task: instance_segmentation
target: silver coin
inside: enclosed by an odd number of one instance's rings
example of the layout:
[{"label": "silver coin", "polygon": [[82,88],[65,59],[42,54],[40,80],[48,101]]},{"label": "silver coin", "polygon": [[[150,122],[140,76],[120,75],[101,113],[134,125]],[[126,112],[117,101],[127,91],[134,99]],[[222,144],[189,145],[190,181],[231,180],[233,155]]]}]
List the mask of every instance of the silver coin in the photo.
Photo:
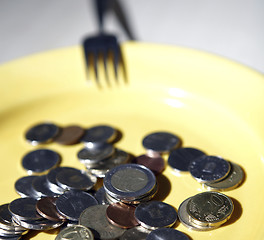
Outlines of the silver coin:
[{"label": "silver coin", "polygon": [[36,206],[37,200],[32,198],[26,197],[28,198],[19,198],[14,200],[9,204],[8,208],[13,218],[14,216],[18,219],[23,220],[35,220],[43,218],[38,214],[36,210]]},{"label": "silver coin", "polygon": [[17,235],[11,236],[5,237],[7,236],[1,236],[0,234],[0,240],[17,240],[21,239],[22,235]]},{"label": "silver coin", "polygon": [[182,240],[190,240],[190,238],[185,234],[184,233],[172,228],[161,228],[153,231],[147,236],[146,240],[169,240],[173,239]]},{"label": "silver coin", "polygon": [[78,221],[79,218],[82,211],[91,206],[96,205],[98,204],[97,200],[90,194],[82,191],[75,191],[71,190],[71,191],[66,192],[57,198],[56,203],[57,211],[68,219],[74,221]]},{"label": "silver coin", "polygon": [[91,148],[84,148],[79,151],[77,155],[78,158],[81,163],[91,165],[91,166],[110,157],[114,154],[115,151],[114,146],[108,143],[103,143]]},{"label": "silver coin", "polygon": [[51,142],[58,134],[60,129],[59,128],[59,127],[52,123],[40,123],[28,129],[25,135],[26,140],[35,146],[36,145]]},{"label": "silver coin", "polygon": [[135,212],[135,216],[137,220],[141,225],[142,226],[148,229],[154,230],[154,229],[166,227],[171,227],[177,220],[177,213],[175,209],[170,205],[166,203],[158,201],[150,201],[148,202],[139,204],[136,208]]},{"label": "silver coin", "polygon": [[106,205],[96,205],[88,208],[83,211],[79,219],[79,224],[89,228],[89,229],[93,232],[95,239],[100,239],[109,240],[116,239],[122,236],[122,235],[125,231],[125,229],[120,228],[109,223],[109,222],[106,217],[106,210],[108,206]]},{"label": "silver coin", "polygon": [[217,192],[202,192],[204,193],[197,194],[190,199],[187,205],[187,211],[193,222],[198,225],[207,226],[219,226],[226,222],[230,218],[233,211],[234,207],[232,200],[224,194]]},{"label": "silver coin", "polygon": [[0,206],[0,228],[5,230],[16,231],[20,231],[22,232],[26,230],[12,221],[12,216],[8,208],[9,204],[4,204]]},{"label": "silver coin", "polygon": [[22,165],[29,175],[34,174],[44,174],[48,171],[55,167],[59,164],[61,159],[59,154],[54,151],[47,149],[40,149],[29,152],[25,155],[22,160]]},{"label": "silver coin", "polygon": [[115,138],[117,134],[117,130],[110,126],[104,125],[100,125],[92,127],[88,129],[87,129],[84,135],[81,140],[83,142],[89,147],[90,145],[88,144],[93,143],[99,143],[112,142]]},{"label": "silver coin", "polygon": [[22,197],[26,197],[39,198],[39,197],[38,193],[34,190],[32,184],[33,180],[37,178],[37,176],[24,176],[26,177],[19,178],[15,183],[15,189],[18,194]]},{"label": "silver coin", "polygon": [[140,226],[139,226],[129,229],[123,233],[123,234],[120,238],[120,240],[146,240],[147,237],[151,231]]},{"label": "silver coin", "polygon": [[58,222],[49,220],[44,218],[33,220],[23,220],[19,219],[14,216],[13,215],[13,220],[18,224],[23,227],[27,229],[36,230],[49,230],[54,229],[59,227],[64,223],[62,222]]},{"label": "silver coin", "polygon": [[187,211],[187,207],[186,209],[188,203],[191,198],[187,198],[189,199],[184,200],[181,204],[178,209],[178,216],[181,223],[186,227],[192,230],[199,231],[208,231],[217,228],[216,226],[201,226],[197,225],[192,221],[190,216]]},{"label": "silver coin", "polygon": [[44,175],[40,176],[36,176],[38,177],[34,179],[32,183],[33,189],[37,192],[40,197],[57,196],[58,196],[58,194],[53,192],[50,188],[47,181],[46,176],[47,175]]},{"label": "silver coin", "polygon": [[95,185],[97,181],[96,177],[87,173],[87,172],[72,168],[73,169],[62,169],[56,176],[56,180],[59,186],[64,189],[67,190],[81,190],[85,191],[91,189]]},{"label": "silver coin", "polygon": [[215,183],[204,183],[203,186],[208,190],[227,191],[231,190],[235,188],[243,181],[244,177],[244,172],[242,168],[239,165],[232,162],[230,162],[231,166],[231,168],[230,172],[227,177],[220,181]]},{"label": "silver coin", "polygon": [[84,226],[80,225],[75,225],[73,226],[69,226],[65,228],[56,236],[55,240],[63,240],[67,239],[82,240],[94,240],[94,237],[90,229]]},{"label": "silver coin", "polygon": [[117,199],[129,200],[132,201],[147,195],[153,190],[156,185],[156,178],[151,170],[141,165],[135,164],[123,164],[112,169],[107,173],[104,179],[104,187],[107,193],[111,196]]},{"label": "silver coin", "polygon": [[189,170],[191,174],[197,181],[202,183],[207,182],[215,182],[219,181],[223,179],[229,174],[231,167],[229,162],[222,158],[217,156],[212,156],[204,155],[200,157],[195,159],[191,162],[189,166]]},{"label": "silver coin", "polygon": [[144,137],[142,144],[145,149],[154,151],[155,152],[168,152],[175,148],[177,148],[180,144],[180,139],[175,135],[171,133],[165,132],[154,132]]},{"label": "silver coin", "polygon": [[0,228],[0,237],[1,235],[8,236],[21,235],[27,233],[28,231],[29,230],[25,229],[21,231],[13,230],[9,230]]},{"label": "silver coin", "polygon": [[56,193],[61,194],[65,192],[65,189],[61,188],[58,184],[57,181],[56,177],[57,179],[57,174],[64,169],[74,169],[71,167],[59,167],[55,168],[49,171],[47,175],[46,176],[48,184],[51,190]]},{"label": "silver coin", "polygon": [[100,178],[104,178],[106,173],[113,168],[119,165],[127,163],[127,162],[129,159],[129,154],[119,149],[116,149],[115,154],[111,157],[105,160],[100,162],[97,167],[87,168],[87,169],[90,173]]}]

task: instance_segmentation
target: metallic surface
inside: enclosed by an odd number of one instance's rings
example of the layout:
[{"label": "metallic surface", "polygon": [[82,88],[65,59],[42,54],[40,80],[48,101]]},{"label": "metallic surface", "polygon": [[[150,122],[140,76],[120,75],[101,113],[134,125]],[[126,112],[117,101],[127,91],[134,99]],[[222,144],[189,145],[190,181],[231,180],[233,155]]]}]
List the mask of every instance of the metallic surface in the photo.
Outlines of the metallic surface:
[{"label": "metallic surface", "polygon": [[56,180],[59,186],[66,190],[88,190],[92,188],[96,183],[97,179],[95,176],[89,174],[85,171],[82,171],[77,169],[71,168],[73,169],[63,169],[57,173],[56,178]]},{"label": "metallic surface", "polygon": [[154,132],[156,133],[152,133],[144,137],[142,144],[145,149],[150,150],[157,152],[167,152],[172,150],[180,145],[180,139],[175,135],[168,132]]},{"label": "metallic surface", "polygon": [[50,187],[47,181],[46,176],[47,175],[43,175],[41,176],[37,176],[32,182],[33,189],[34,189],[39,197],[56,196],[60,195],[58,194],[53,192]]},{"label": "metallic surface", "polygon": [[73,225],[75,226],[70,226],[65,228],[56,236],[55,240],[63,240],[67,239],[82,240],[94,240],[94,237],[91,231],[91,230],[84,226],[80,225]]},{"label": "metallic surface", "polygon": [[71,190],[66,192],[57,198],[56,202],[56,206],[59,213],[66,217],[68,219],[74,221],[78,221],[79,218],[82,211],[91,206],[96,205],[98,204],[95,198],[90,194],[85,192],[79,191],[75,191]]},{"label": "metallic surface", "polygon": [[243,180],[245,175],[243,170],[239,165],[232,162],[230,162],[231,166],[231,168],[230,172],[227,177],[220,181],[215,183],[204,183],[203,185],[207,190],[226,191],[231,190],[237,187]]},{"label": "metallic surface", "polygon": [[150,232],[151,231],[140,226],[136,226],[138,227],[134,227],[130,229],[129,229],[126,231],[124,233],[120,238],[120,240],[146,240],[146,238]]},{"label": "metallic surface", "polygon": [[41,123],[34,126],[27,130],[26,134],[25,132],[25,137],[27,141],[29,141],[32,145],[36,145],[49,142],[53,140],[55,136],[59,133],[59,127],[52,123]]},{"label": "metallic surface", "polygon": [[139,223],[136,219],[135,216],[135,208],[134,206],[120,203],[116,203],[108,206],[106,213],[107,218],[112,224],[122,228],[131,228],[136,226],[140,224]]},{"label": "metallic surface", "polygon": [[116,136],[117,132],[113,127],[105,125],[99,125],[90,128],[86,130],[84,135],[82,138],[82,142],[89,145],[89,143],[100,143],[109,142],[113,141]]},{"label": "metallic surface", "polygon": [[104,160],[108,158],[114,154],[115,150],[112,144],[107,143],[103,143],[101,144],[100,144],[90,148],[84,148],[79,151],[77,155],[77,156],[81,163],[86,164],[90,164],[92,165]]},{"label": "metallic surface", "polygon": [[150,201],[148,202],[139,204],[136,208],[135,212],[135,216],[137,220],[141,225],[142,226],[148,229],[155,229],[165,227],[171,227],[177,220],[177,213],[175,209],[170,205],[166,203],[158,201]]},{"label": "metallic surface", "polygon": [[141,165],[135,164],[123,164],[112,169],[107,173],[104,179],[104,186],[107,193],[108,194],[115,198],[127,200],[134,200],[138,198],[141,198],[146,195],[150,193],[156,185],[156,180],[155,176],[152,171],[145,167]]},{"label": "metallic surface", "polygon": [[168,161],[168,165],[174,170],[178,171],[182,171],[186,172],[190,170],[189,169],[190,162],[197,158],[202,156],[206,154],[205,153],[195,148],[177,148],[179,149],[172,150],[169,155]]},{"label": "metallic surface", "polygon": [[81,215],[79,219],[79,224],[89,228],[89,229],[93,232],[95,239],[99,239],[110,240],[119,238],[126,230],[113,225],[107,220],[106,215],[106,210],[108,206],[106,205],[95,205],[84,210]]},{"label": "metallic surface", "polygon": [[157,157],[151,157],[147,155],[142,155],[133,159],[132,162],[133,163],[142,165],[148,168],[156,175],[160,174],[164,169],[165,167],[165,162],[163,158],[161,156]]},{"label": "metallic surface", "polygon": [[181,204],[178,209],[178,216],[180,221],[183,225],[191,230],[200,231],[208,231],[217,228],[216,226],[201,226],[194,223],[191,219],[191,218],[188,213],[186,208],[188,203],[191,198],[187,198],[189,199],[184,200]]},{"label": "metallic surface", "polygon": [[43,217],[52,221],[61,221],[66,220],[66,217],[65,217],[59,213],[56,207],[56,202],[57,198],[53,197],[44,197],[37,201],[36,208],[37,212]]},{"label": "metallic surface", "polygon": [[230,218],[233,211],[234,207],[232,200],[224,194],[216,192],[204,192],[191,197],[187,205],[187,211],[190,216],[192,221],[198,225],[207,226],[219,226],[225,222]]},{"label": "metallic surface", "polygon": [[61,159],[60,155],[56,152],[49,149],[38,149],[28,153],[23,157],[22,161],[22,165],[25,170],[27,170],[28,174],[42,174],[55,167],[59,164]]},{"label": "metallic surface", "polygon": [[205,182],[215,182],[219,181],[223,179],[229,174],[231,167],[229,162],[222,158],[217,156],[212,156],[204,155],[200,157],[195,159],[191,162],[189,166],[189,170],[191,174],[197,181],[202,183]]},{"label": "metallic surface", "polygon": [[84,135],[85,131],[84,129],[79,126],[71,125],[73,126],[69,126],[61,128],[60,132],[59,133],[55,138],[54,141],[60,144],[67,145],[72,145],[78,143],[83,135]]},{"label": "metallic surface", "polygon": [[190,240],[188,236],[185,234],[184,233],[172,228],[159,228],[161,229],[157,229],[151,232],[150,233],[147,237],[146,240]]},{"label": "metallic surface", "polygon": [[98,204],[103,204],[101,205],[109,204],[108,200],[106,199],[106,195],[104,187],[100,187],[102,188],[98,189],[94,195],[94,196],[98,202]]},{"label": "metallic surface", "polygon": [[39,198],[39,196],[35,190],[33,188],[32,184],[33,180],[37,178],[39,176],[26,176],[18,179],[15,183],[15,189],[18,194],[22,197],[26,197]]},{"label": "metallic surface", "polygon": [[32,198],[26,197],[28,198],[19,198],[14,200],[9,204],[8,208],[11,214],[17,218],[17,219],[28,220],[34,220],[39,219],[42,217],[37,213],[36,208],[36,206],[37,200]]}]

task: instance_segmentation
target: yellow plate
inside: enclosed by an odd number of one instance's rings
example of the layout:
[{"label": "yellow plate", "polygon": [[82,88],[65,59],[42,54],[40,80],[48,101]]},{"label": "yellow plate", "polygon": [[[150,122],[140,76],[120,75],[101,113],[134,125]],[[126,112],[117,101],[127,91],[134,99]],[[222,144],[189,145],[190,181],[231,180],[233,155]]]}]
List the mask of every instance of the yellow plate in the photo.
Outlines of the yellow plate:
[{"label": "yellow plate", "polygon": [[[197,232],[189,230],[179,223],[175,225],[177,229],[186,233],[193,239],[264,239],[264,178],[264,111],[264,76],[248,68],[222,58],[193,50],[174,47],[133,43],[126,43],[123,47],[127,64],[129,83],[99,90],[93,82],[89,83],[85,80],[84,64],[80,47],[73,47],[39,54],[5,64],[0,67],[0,89],[1,94],[0,117],[0,143],[1,149],[0,188],[1,204],[7,203],[19,197],[14,190],[15,181],[26,174],[21,165],[22,155],[37,148],[25,143],[24,133],[33,124],[44,121],[52,121],[63,126],[74,123],[87,127],[101,123],[111,124],[121,130],[124,137],[115,145],[136,155],[145,153],[141,143],[143,137],[150,132],[164,130],[177,134],[183,140],[183,146],[196,147],[211,155],[219,155],[241,165],[246,173],[246,179],[240,187],[225,193],[234,199],[235,211],[230,221],[218,229],[206,232]],[[202,191],[200,185],[188,174],[176,177],[168,166],[164,172],[165,177],[161,179],[160,193],[158,197],[177,208],[184,199]],[[45,146],[62,154],[62,165],[84,168],[77,160],[76,153],[82,146],[81,144],[65,147],[53,143]],[[46,233],[36,233],[29,235],[35,239],[54,239],[53,231]]]}]

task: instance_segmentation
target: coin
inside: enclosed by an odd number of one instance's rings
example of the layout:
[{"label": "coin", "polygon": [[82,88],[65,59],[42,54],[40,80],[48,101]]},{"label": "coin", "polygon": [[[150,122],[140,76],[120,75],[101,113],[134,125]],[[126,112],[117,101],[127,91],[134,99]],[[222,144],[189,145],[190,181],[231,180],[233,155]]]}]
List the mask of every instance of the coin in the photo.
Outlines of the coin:
[{"label": "coin", "polygon": [[191,198],[191,197],[182,202],[178,209],[178,216],[181,223],[186,227],[192,230],[199,231],[206,231],[211,230],[217,228],[216,226],[207,226],[197,225],[192,221],[190,216],[187,211],[187,207],[186,209],[188,203]]},{"label": "coin", "polygon": [[142,203],[137,206],[135,212],[135,216],[138,221],[141,225],[142,226],[148,229],[155,229],[165,227],[170,227],[176,222],[177,218],[177,213],[175,209],[170,205],[166,203],[158,201],[149,201],[151,202]]},{"label": "coin", "polygon": [[109,204],[109,203],[106,198],[106,195],[104,187],[100,187],[102,188],[98,189],[94,195],[94,196],[98,202],[98,203],[103,205],[108,204]]},{"label": "coin", "polygon": [[11,214],[17,218],[17,219],[28,220],[34,220],[39,219],[42,217],[37,213],[36,208],[36,206],[37,200],[32,198],[26,197],[28,198],[19,198],[14,200],[9,204],[8,208]]},{"label": "coin", "polygon": [[150,157],[147,155],[142,155],[133,159],[132,162],[133,163],[142,165],[148,168],[156,175],[160,174],[164,169],[165,167],[165,162],[163,158],[161,156],[157,157]]},{"label": "coin", "polygon": [[37,176],[26,176],[18,179],[15,183],[15,189],[18,194],[22,197],[26,197],[39,198],[39,197],[38,193],[34,190],[32,184],[33,180],[37,178]]},{"label": "coin", "polygon": [[79,225],[73,225],[75,226],[70,226],[65,228],[56,236],[55,240],[73,239],[76,240],[94,240],[94,237],[90,229],[86,228],[85,226]]},{"label": "coin", "polygon": [[149,194],[153,189],[156,185],[156,180],[155,176],[152,171],[144,166],[136,164],[123,164],[110,170],[106,175],[103,182],[106,193],[117,199],[129,201],[132,201],[136,199],[141,198]]},{"label": "coin", "polygon": [[215,182],[219,181],[223,179],[229,174],[231,167],[229,162],[224,159],[220,157],[204,155],[200,157],[195,159],[191,162],[189,166],[189,170],[191,174],[197,181],[202,183],[207,182]]},{"label": "coin", "polygon": [[73,126],[69,126],[61,128],[61,130],[59,134],[55,137],[54,141],[60,144],[65,145],[72,145],[78,143],[83,135],[84,135],[85,131],[84,129],[78,126],[72,125]]},{"label": "coin", "polygon": [[117,130],[112,127],[107,125],[97,125],[86,130],[84,135],[81,140],[81,141],[85,143],[86,146],[91,146],[91,142],[93,146],[93,143],[99,144],[97,143],[104,143],[108,142],[108,143],[114,140],[117,134]]},{"label": "coin", "polygon": [[142,143],[144,148],[148,150],[151,150],[157,152],[168,152],[177,147],[180,145],[180,139],[175,135],[171,133],[165,132],[154,132],[144,137]]},{"label": "coin", "polygon": [[232,200],[224,194],[216,192],[204,192],[191,197],[186,207],[187,211],[191,218],[191,219],[195,224],[205,226],[219,226],[224,223],[230,218],[233,211],[234,207]]},{"label": "coin", "polygon": [[90,175],[87,172],[72,168],[73,169],[65,168],[59,171],[56,176],[56,180],[59,186],[66,190],[81,190],[85,191],[91,189],[95,184],[97,180],[96,176]]},{"label": "coin", "polygon": [[79,217],[83,210],[84,210],[90,206],[96,205],[98,204],[95,198],[90,194],[86,192],[74,190],[72,190],[66,192],[57,198],[56,203],[57,211],[68,219],[74,221],[78,221]]},{"label": "coin", "polygon": [[138,226],[136,227],[131,228],[124,232],[122,236],[121,235],[120,240],[146,240],[146,238],[150,232],[151,231],[140,226]]},{"label": "coin", "polygon": [[185,172],[189,171],[189,168],[190,162],[197,158],[202,156],[206,154],[205,153],[195,148],[177,148],[179,149],[175,149],[170,152],[168,160],[168,164],[173,170],[181,172]]},{"label": "coin", "polygon": [[61,221],[57,221],[59,222],[52,221],[44,218],[33,220],[22,220],[17,218],[13,216],[13,220],[18,224],[23,227],[27,229],[36,230],[47,230],[54,229],[59,227],[64,223]]},{"label": "coin", "polygon": [[59,164],[61,159],[59,154],[57,152],[47,149],[39,149],[30,152],[25,155],[22,160],[22,164],[23,168],[27,171],[29,175],[34,174],[43,174],[55,167]]},{"label": "coin", "polygon": [[79,224],[89,228],[93,233],[96,240],[97,239],[102,239],[107,240],[118,239],[126,230],[113,225],[107,220],[106,215],[106,210],[108,206],[106,205],[97,205],[89,207],[83,211],[79,219]]},{"label": "coin", "polygon": [[52,221],[62,221],[66,220],[66,218],[58,212],[56,206],[56,202],[57,198],[53,197],[45,197],[37,201],[36,208],[37,212],[43,217]]},{"label": "coin", "polygon": [[231,190],[235,188],[243,181],[244,177],[244,172],[242,168],[239,165],[232,162],[230,162],[231,166],[231,168],[230,172],[227,177],[220,181],[215,183],[204,183],[203,185],[206,189],[210,190],[225,191]]},{"label": "coin", "polygon": [[47,143],[53,140],[55,136],[59,133],[59,127],[52,123],[40,123],[36,125],[27,130],[25,136],[26,140],[32,144],[32,145],[36,145],[40,144]]},{"label": "coin", "polygon": [[32,182],[33,189],[36,191],[39,197],[56,196],[59,194],[55,193],[52,191],[51,190],[46,179],[46,175],[41,175],[43,176],[37,176]]},{"label": "coin", "polygon": [[188,236],[182,232],[179,231],[175,229],[169,228],[161,228],[159,229],[154,230],[147,236],[146,240],[170,240],[174,239],[177,240],[190,240]]},{"label": "coin", "polygon": [[139,225],[138,221],[136,220],[134,212],[135,212],[135,207],[131,205],[123,204],[119,203],[115,203],[108,206],[106,213],[107,218],[112,224],[122,228],[131,228],[136,226]]},{"label": "coin", "polygon": [[115,151],[114,146],[108,143],[101,143],[103,144],[99,144],[91,148],[84,148],[79,151],[77,155],[79,161],[87,166],[89,166],[93,167],[95,165],[96,167],[98,163],[110,157],[114,154]]}]

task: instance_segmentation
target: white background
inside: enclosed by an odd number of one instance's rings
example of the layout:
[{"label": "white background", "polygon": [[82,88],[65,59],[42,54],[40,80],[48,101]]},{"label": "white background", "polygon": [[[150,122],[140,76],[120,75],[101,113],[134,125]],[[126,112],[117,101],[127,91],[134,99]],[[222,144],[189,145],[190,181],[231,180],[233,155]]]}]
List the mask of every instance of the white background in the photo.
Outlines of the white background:
[{"label": "white background", "polygon": [[[264,0],[258,0],[143,0],[119,0],[127,14],[132,26],[133,31],[138,41],[181,46],[198,49],[220,55],[241,63],[264,73]],[[80,44],[82,38],[97,31],[97,23],[93,5],[91,0],[0,0],[0,64],[21,57],[38,52]],[[106,29],[117,34],[122,42],[128,39],[122,30],[114,15],[109,13],[107,17]]]}]

